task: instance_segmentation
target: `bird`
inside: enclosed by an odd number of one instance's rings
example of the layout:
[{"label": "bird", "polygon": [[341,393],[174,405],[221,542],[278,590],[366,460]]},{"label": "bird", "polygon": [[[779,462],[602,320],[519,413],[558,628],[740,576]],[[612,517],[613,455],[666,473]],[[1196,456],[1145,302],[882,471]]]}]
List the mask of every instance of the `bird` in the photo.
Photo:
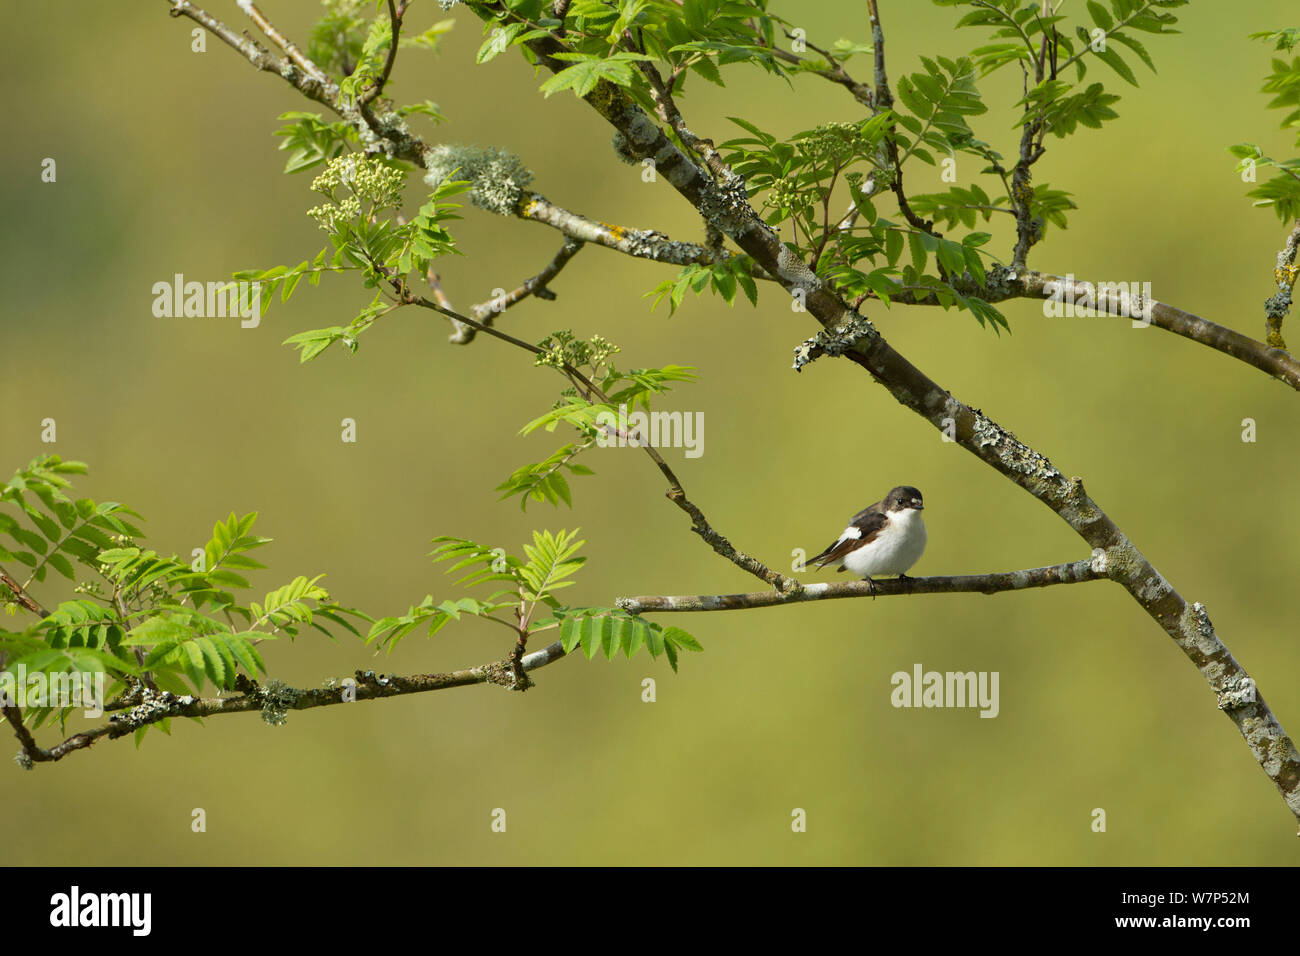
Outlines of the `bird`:
[{"label": "bird", "polygon": [[922,493],[914,486],[899,486],[892,489],[884,499],[869,506],[856,514],[836,541],[808,561],[819,569],[838,561],[838,571],[848,570],[868,581],[875,597],[874,575],[896,575],[905,580],[905,573],[919,560],[926,546],[927,536],[921,513],[924,507]]}]

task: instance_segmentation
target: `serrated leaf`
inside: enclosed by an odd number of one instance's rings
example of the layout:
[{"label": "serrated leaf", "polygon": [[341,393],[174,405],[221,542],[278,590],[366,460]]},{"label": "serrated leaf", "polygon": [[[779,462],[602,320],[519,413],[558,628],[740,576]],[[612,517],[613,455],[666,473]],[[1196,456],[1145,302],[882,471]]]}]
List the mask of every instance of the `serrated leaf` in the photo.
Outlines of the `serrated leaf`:
[{"label": "serrated leaf", "polygon": [[600,646],[607,659],[611,659],[618,648],[617,633],[613,618],[609,615],[605,615],[600,618]]},{"label": "serrated leaf", "polygon": [[916,232],[908,232],[907,238],[912,265],[918,276],[923,274],[927,260],[927,254],[920,234]]},{"label": "serrated leaf", "polygon": [[664,635],[666,640],[679,646],[695,652],[702,652],[703,648],[693,636],[687,632],[677,627],[669,626],[664,629]]},{"label": "serrated leaf", "polygon": [[1103,5],[1095,0],[1088,0],[1087,6],[1094,22],[1105,31],[1111,30],[1114,25],[1114,21],[1110,14]]},{"label": "serrated leaf", "polygon": [[585,616],[581,618],[579,644],[588,660],[592,658],[598,647],[598,631],[592,617]]},{"label": "serrated leaf", "polygon": [[58,553],[52,553],[47,557],[48,564],[64,577],[69,580],[75,580],[75,574],[71,564],[64,556]]},{"label": "serrated leaf", "polygon": [[1138,81],[1130,68],[1112,47],[1106,46],[1104,50],[1093,50],[1097,58],[1111,67],[1127,82],[1131,85],[1138,86]]}]

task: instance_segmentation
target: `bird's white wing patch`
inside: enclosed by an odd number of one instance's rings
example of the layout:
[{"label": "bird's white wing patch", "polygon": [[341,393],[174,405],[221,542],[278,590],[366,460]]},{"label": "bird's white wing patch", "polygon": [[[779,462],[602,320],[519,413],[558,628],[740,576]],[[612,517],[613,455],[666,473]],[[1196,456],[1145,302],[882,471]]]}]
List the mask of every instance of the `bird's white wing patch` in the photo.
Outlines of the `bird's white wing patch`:
[{"label": "bird's white wing patch", "polygon": [[856,525],[849,525],[837,540],[836,545],[850,539],[859,539],[862,535],[862,531]]}]

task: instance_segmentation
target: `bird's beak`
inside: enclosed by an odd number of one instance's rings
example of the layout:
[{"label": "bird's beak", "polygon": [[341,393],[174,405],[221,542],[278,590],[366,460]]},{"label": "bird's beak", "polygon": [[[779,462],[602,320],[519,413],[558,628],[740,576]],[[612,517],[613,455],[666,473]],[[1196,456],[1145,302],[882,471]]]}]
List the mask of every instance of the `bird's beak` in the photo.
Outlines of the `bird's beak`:
[{"label": "bird's beak", "polygon": [[924,510],[924,507],[921,501],[913,499],[912,503],[913,507],[917,510]]}]

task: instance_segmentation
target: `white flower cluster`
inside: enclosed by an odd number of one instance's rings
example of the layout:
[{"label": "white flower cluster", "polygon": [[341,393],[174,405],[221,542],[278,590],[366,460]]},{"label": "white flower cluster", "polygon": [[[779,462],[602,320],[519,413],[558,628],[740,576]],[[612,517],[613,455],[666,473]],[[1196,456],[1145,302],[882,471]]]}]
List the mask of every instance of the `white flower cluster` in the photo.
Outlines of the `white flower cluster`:
[{"label": "white flower cluster", "polygon": [[360,202],[353,196],[336,203],[329,203],[313,207],[307,210],[307,215],[316,220],[320,228],[328,233],[334,232],[341,223],[345,223],[360,215]]},{"label": "white flower cluster", "polygon": [[[313,180],[311,189],[327,197],[331,201],[308,210],[308,214],[327,232],[333,232],[339,225],[361,215],[361,202],[366,202],[377,208],[400,206],[403,175],[401,171],[387,166],[379,160],[353,154],[334,158],[328,162],[324,171]],[[351,194],[338,199],[336,192],[345,187]]]},{"label": "white flower cluster", "polygon": [[385,165],[377,159],[351,154],[334,158],[328,162],[325,170],[313,181],[311,189],[333,199],[338,188],[345,186],[358,198],[384,207],[398,204],[403,183],[403,175],[401,171]]}]

